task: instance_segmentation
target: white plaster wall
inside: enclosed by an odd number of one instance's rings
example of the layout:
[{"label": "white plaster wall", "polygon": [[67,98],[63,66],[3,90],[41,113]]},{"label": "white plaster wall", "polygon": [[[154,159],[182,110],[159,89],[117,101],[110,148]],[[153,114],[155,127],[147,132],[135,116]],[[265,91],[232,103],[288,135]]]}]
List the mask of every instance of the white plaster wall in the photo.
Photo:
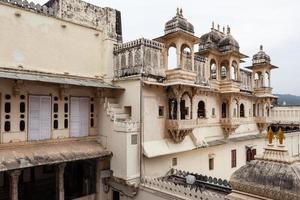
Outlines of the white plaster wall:
[{"label": "white plaster wall", "polygon": [[[77,75],[86,76],[92,76],[107,74],[111,76],[112,72],[107,70],[112,70],[112,54],[113,42],[107,40],[103,43],[104,33],[85,27],[51,17],[41,15],[21,9],[4,5],[0,2],[0,44],[0,63],[1,67],[11,67],[15,68],[21,66],[26,69],[37,70],[58,73],[62,73],[66,72]],[[15,16],[15,12],[20,13],[19,17]],[[99,36],[95,36],[96,32]],[[66,26],[64,29],[62,25]]]}]

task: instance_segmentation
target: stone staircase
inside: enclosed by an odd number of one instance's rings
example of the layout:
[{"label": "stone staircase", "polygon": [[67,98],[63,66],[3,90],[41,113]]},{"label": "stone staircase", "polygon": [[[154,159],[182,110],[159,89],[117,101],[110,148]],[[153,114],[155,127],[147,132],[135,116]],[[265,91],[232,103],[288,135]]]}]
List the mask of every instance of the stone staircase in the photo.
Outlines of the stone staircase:
[{"label": "stone staircase", "polygon": [[114,122],[114,130],[118,132],[138,132],[139,130],[139,123],[137,122],[133,122],[130,115],[127,113],[125,111],[120,104],[118,104],[116,99],[112,98],[105,98],[105,100],[104,107],[107,115],[109,116],[110,120]]}]

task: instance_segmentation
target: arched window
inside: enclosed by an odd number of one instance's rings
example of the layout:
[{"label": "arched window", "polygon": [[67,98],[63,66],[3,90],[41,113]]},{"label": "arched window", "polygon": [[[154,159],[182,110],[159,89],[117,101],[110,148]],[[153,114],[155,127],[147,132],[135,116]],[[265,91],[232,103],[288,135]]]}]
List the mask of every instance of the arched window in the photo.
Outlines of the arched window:
[{"label": "arched window", "polygon": [[226,66],[222,66],[221,69],[221,79],[224,80],[226,79],[227,75],[227,71]]},{"label": "arched window", "polygon": [[205,110],[205,103],[202,101],[201,100],[198,104],[198,108],[197,112],[198,114],[198,118],[205,118],[206,117]]},{"label": "arched window", "polygon": [[183,44],[181,47],[180,65],[183,69],[190,70],[192,70],[192,64],[191,55],[191,51],[190,47],[186,44]]},{"label": "arched window", "polygon": [[177,60],[176,49],[175,45],[172,45],[168,50],[168,69],[173,69],[177,68]]},{"label": "arched window", "polygon": [[211,61],[210,69],[210,73],[211,79],[216,79],[217,75],[217,68],[214,60]]},{"label": "arched window", "polygon": [[235,73],[236,75],[235,68],[234,66],[231,66],[230,75],[230,79],[232,80],[236,80]]},{"label": "arched window", "polygon": [[240,117],[245,117],[245,109],[244,104],[241,104],[240,107]]},{"label": "arched window", "polygon": [[227,116],[227,105],[224,101],[224,103],[222,103],[222,118],[226,118]]},{"label": "arched window", "polygon": [[270,87],[270,85],[269,78],[270,80],[269,73],[268,72],[265,73],[264,82],[264,87]]}]

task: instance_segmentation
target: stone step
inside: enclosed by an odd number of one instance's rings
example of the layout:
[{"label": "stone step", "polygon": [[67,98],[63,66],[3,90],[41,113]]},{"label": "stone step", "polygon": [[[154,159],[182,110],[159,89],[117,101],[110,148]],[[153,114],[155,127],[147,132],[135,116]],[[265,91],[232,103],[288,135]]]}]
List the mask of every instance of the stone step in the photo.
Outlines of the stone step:
[{"label": "stone step", "polygon": [[130,115],[128,114],[122,113],[124,114],[115,114],[114,116],[116,120],[129,120],[130,119]]}]

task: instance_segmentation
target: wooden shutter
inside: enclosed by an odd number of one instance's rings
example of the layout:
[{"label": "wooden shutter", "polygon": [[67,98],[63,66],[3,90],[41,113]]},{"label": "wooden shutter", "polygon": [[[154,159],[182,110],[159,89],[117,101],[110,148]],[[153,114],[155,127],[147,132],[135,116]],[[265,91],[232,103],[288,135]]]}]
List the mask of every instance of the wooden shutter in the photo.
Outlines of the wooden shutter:
[{"label": "wooden shutter", "polygon": [[79,107],[80,113],[81,124],[80,129],[80,136],[88,136],[89,128],[89,99],[87,98],[80,98],[80,109]]},{"label": "wooden shutter", "polygon": [[49,96],[29,96],[29,110],[28,139],[31,140],[41,140],[50,139],[51,137],[51,97]]},{"label": "wooden shutter", "polygon": [[236,150],[232,150],[231,153],[231,166],[232,168],[236,167]]}]

